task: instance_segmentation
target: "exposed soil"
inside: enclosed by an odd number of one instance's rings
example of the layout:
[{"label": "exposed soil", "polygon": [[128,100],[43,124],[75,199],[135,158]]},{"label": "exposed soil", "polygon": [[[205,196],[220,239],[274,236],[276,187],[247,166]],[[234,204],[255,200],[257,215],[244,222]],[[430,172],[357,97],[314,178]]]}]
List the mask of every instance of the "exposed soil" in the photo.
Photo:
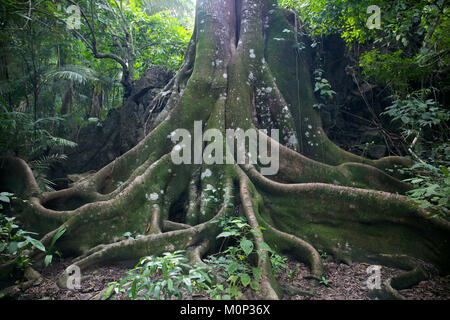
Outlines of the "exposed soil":
[{"label": "exposed soil", "polygon": [[57,286],[57,277],[70,265],[71,260],[61,260],[52,264],[40,272],[44,281],[39,285],[26,290],[19,299],[24,300],[91,300],[105,288],[111,282],[117,281],[126,276],[125,272],[133,267],[124,263],[118,264],[101,266],[88,270],[82,274],[81,283],[81,288],[78,290],[72,290],[62,289]]},{"label": "exposed soil", "polygon": [[[312,280],[308,278],[309,272],[308,267],[304,264],[288,258],[286,262],[286,269],[282,269],[277,276],[280,283],[286,290],[283,299],[288,300],[370,300],[369,293],[366,282],[370,274],[367,273],[368,264],[356,263],[349,265],[326,261],[324,266],[326,276],[320,285],[314,285]],[[99,295],[109,282],[121,280],[127,270],[131,269],[132,265],[123,263],[101,266],[85,271],[82,275],[81,289],[77,290],[60,289],[56,284],[57,277],[64,269],[70,265],[70,260],[62,260],[56,262],[41,272],[44,281],[39,285],[26,290],[18,299],[25,300],[89,300]],[[450,300],[450,276],[444,277],[436,276],[429,280],[421,282],[413,288],[399,291],[405,298],[413,300]],[[402,272],[402,270],[385,267],[381,267],[381,274],[382,281]],[[193,299],[204,299],[205,297],[197,296]]]},{"label": "exposed soil", "polygon": [[[308,279],[309,272],[306,265],[290,259],[287,262],[287,270],[279,274],[278,279],[282,285],[288,285],[294,287],[302,292],[291,295],[287,294],[283,299],[302,300],[371,300],[366,282],[371,275],[367,273],[367,269],[370,265],[363,263],[355,263],[348,265],[342,263],[328,262],[324,262],[325,277],[320,286],[311,286],[312,280]],[[450,299],[450,276],[443,277],[435,276],[429,280],[421,282],[412,288],[398,291],[406,298],[413,300],[446,300]],[[403,270],[381,266],[381,280],[384,281],[403,272]],[[297,265],[301,265],[291,281],[290,275],[292,270],[295,270]]]}]

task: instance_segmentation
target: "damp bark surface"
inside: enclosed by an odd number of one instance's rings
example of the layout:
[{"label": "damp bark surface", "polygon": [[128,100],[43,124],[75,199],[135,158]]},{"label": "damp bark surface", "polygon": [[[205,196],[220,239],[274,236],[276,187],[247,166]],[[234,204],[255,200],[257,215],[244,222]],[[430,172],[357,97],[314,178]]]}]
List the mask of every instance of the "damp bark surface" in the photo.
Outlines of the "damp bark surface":
[{"label": "damp bark surface", "polygon": [[[410,284],[415,275],[423,276],[431,267],[445,274],[450,270],[449,253],[449,222],[438,217],[427,219],[429,214],[403,195],[411,187],[394,176],[387,174],[385,169],[411,165],[409,160],[397,157],[369,160],[344,151],[330,141],[322,128],[320,117],[313,108],[315,101],[308,66],[308,50],[300,51],[294,46],[300,40],[295,14],[277,7],[274,0],[197,0],[195,28],[183,65],[163,91],[166,104],[153,119],[147,134],[136,146],[100,170],[75,182],[70,188],[53,192],[44,192],[39,189],[29,167],[22,159],[4,158],[0,181],[3,189],[13,192],[28,201],[17,205],[15,212],[30,228],[42,235],[42,242],[47,245],[61,227],[67,230],[58,241],[58,246],[64,254],[78,256],[72,261],[83,270],[105,261],[137,260],[141,257],[181,249],[193,252],[196,260],[217,248],[215,238],[221,230],[212,221],[223,216],[244,215],[255,230],[262,226],[266,231],[252,240],[262,252],[265,241],[277,251],[289,253],[309,265],[312,278],[321,279],[324,273],[319,251],[329,252],[336,260],[345,262],[360,261],[402,267]],[[226,138],[226,129],[255,129],[262,140],[279,147],[279,171],[275,176],[261,175],[262,164],[230,164],[173,164],[171,134],[180,127],[193,133],[195,121],[202,121],[203,130],[216,129]],[[251,298],[278,299],[281,295],[268,259],[261,259],[256,262],[264,272],[259,284],[260,289]],[[219,201],[220,205],[205,201],[208,194],[208,186],[221,187],[234,203]],[[396,295],[396,289],[404,286],[400,278],[385,283],[382,294]],[[134,232],[145,236],[137,239],[123,239],[124,232]],[[279,128],[279,142],[264,133]],[[62,273],[61,284],[68,274]]]}]

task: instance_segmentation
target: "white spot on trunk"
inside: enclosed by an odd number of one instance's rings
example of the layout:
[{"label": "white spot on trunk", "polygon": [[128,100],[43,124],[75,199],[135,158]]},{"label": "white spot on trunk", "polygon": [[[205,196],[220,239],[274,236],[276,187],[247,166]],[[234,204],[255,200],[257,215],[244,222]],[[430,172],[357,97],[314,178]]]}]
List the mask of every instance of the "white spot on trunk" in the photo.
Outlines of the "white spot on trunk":
[{"label": "white spot on trunk", "polygon": [[295,135],[291,135],[289,138],[289,140],[288,140],[291,145],[296,145],[298,143],[297,139]]}]

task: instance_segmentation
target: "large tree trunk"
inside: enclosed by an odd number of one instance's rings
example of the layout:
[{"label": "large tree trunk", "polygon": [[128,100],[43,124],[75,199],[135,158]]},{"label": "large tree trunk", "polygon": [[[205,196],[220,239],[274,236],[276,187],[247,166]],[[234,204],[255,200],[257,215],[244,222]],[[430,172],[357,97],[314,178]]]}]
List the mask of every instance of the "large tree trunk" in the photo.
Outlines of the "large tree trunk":
[{"label": "large tree trunk", "polygon": [[[33,229],[44,235],[42,241],[47,244],[58,229],[65,227],[67,231],[58,243],[64,252],[80,256],[73,262],[83,269],[104,261],[137,259],[146,255],[158,255],[166,251],[188,249],[199,259],[201,255],[215,248],[215,236],[221,231],[211,221],[223,215],[239,214],[246,216],[253,229],[263,225],[266,230],[254,239],[257,248],[263,252],[262,240],[277,250],[290,253],[310,265],[312,276],[321,279],[323,269],[318,250],[330,252],[339,260],[377,262],[412,269],[421,261],[432,264],[444,273],[449,272],[449,223],[439,218],[427,219],[428,213],[418,208],[414,202],[401,194],[410,187],[382,170],[396,165],[410,165],[407,159],[389,157],[375,161],[362,158],[339,149],[325,135],[318,115],[313,109],[314,99],[307,62],[307,52],[293,49],[298,38],[294,14],[275,7],[275,0],[197,0],[195,31],[189,45],[183,66],[157,99],[168,96],[168,101],[152,122],[151,132],[135,147],[96,173],[77,182],[69,189],[48,193],[40,191],[28,166],[20,159],[7,159],[2,170],[18,173],[14,176],[2,174],[1,185],[29,200],[20,213]],[[280,167],[277,175],[269,177],[261,175],[258,166],[236,164],[216,165],[201,164],[175,165],[169,156],[173,146],[168,138],[176,129],[183,128],[193,132],[194,121],[202,121],[205,130],[215,128],[225,135],[226,129],[280,129]],[[271,272],[269,259],[261,259],[256,262],[264,271],[256,297],[277,299],[280,293]],[[221,207],[205,201],[207,185],[216,186],[224,185],[227,195],[233,195],[235,211],[226,201]],[[120,236],[129,230],[146,235],[136,240],[122,240]],[[260,136],[271,145],[279,143],[258,130]]]}]

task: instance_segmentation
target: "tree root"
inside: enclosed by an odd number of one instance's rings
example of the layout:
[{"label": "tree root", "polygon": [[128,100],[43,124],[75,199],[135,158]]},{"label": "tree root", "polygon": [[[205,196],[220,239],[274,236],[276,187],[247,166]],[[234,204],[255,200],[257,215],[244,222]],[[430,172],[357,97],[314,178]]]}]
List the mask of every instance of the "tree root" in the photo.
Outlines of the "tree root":
[{"label": "tree root", "polygon": [[24,278],[27,280],[19,284],[8,287],[0,291],[0,299],[7,298],[16,298],[25,291],[31,287],[39,285],[43,280],[40,274],[32,268],[28,266],[24,272]]},{"label": "tree root", "polygon": [[375,256],[370,257],[370,260],[375,260],[382,263],[384,265],[403,269],[407,271],[386,280],[382,283],[380,288],[375,288],[369,291],[369,296],[373,298],[385,300],[406,300],[406,298],[399,293],[399,290],[407,289],[412,287],[423,281],[430,279],[433,274],[437,274],[439,272],[433,266],[422,261],[403,255],[380,254]]},{"label": "tree root", "polygon": [[309,243],[295,236],[278,230],[266,223],[262,225],[267,229],[266,233],[273,233],[272,238],[269,242],[277,245],[277,249],[281,251],[286,251],[292,254],[297,257],[300,261],[305,262],[310,266],[312,276],[319,280],[324,274],[323,264],[321,260],[320,255],[316,249]]},{"label": "tree root", "polygon": [[203,242],[196,246],[192,249],[188,251],[190,263],[194,265],[196,264],[201,265],[205,265],[205,264],[202,259],[202,257],[212,246],[212,242],[208,240],[203,241]]},{"label": "tree root", "polygon": [[[256,294],[256,298],[274,299],[278,299],[280,295],[280,289],[275,286],[277,286],[271,270],[270,260],[267,251],[264,250],[261,244],[264,240],[262,234],[254,235],[257,250],[264,253],[264,259],[259,254],[258,259],[258,267],[260,267],[262,271],[261,280],[259,281],[260,285],[260,292]],[[248,184],[248,179],[242,171],[240,171],[240,194],[243,208],[248,221],[253,230],[258,230],[258,224],[249,193]]]},{"label": "tree root", "polygon": [[411,189],[410,185],[405,183],[377,168],[363,163],[350,162],[341,164],[336,166],[329,165],[312,160],[279,143],[266,135],[262,131],[258,130],[258,134],[267,141],[269,145],[275,144],[279,148],[280,156],[280,170],[277,176],[280,182],[291,183],[311,183],[313,182],[335,184],[344,186],[368,188],[382,191],[403,193]]},{"label": "tree root", "polygon": [[[201,255],[204,254],[209,247],[210,241],[205,242],[204,239],[208,239],[212,235],[217,235],[220,231],[217,226],[209,221],[195,226],[190,226],[178,223],[165,221],[164,225],[177,230],[161,233],[162,232],[146,235],[136,239],[130,239],[108,244],[103,244],[96,246],[74,260],[72,265],[76,265],[81,271],[85,270],[90,266],[106,262],[125,260],[130,261],[136,261],[144,256],[156,255],[157,256],[169,251],[184,250],[193,247],[195,248],[192,253],[197,262],[201,262]],[[70,275],[68,271],[73,266],[69,266],[60,276],[58,280],[58,285],[64,288]],[[218,219],[224,215],[229,207],[226,202],[212,220]],[[231,194],[232,189],[228,188],[226,193]],[[200,241],[201,245],[197,245]]]},{"label": "tree root", "polygon": [[156,204],[154,204],[151,211],[151,221],[146,228],[145,233],[146,234],[150,233],[151,234],[156,234],[161,233],[160,222],[160,218],[161,216],[160,211],[160,207]]},{"label": "tree root", "polygon": [[[79,255],[72,263],[82,270],[104,261],[135,260],[148,255],[159,255],[167,251],[187,250],[193,263],[201,263],[203,255],[216,246],[215,238],[220,231],[218,225],[210,222],[233,210],[227,203],[229,198],[236,196],[234,206],[241,209],[252,229],[256,249],[262,253],[255,263],[262,271],[259,292],[248,294],[248,298],[278,299],[282,292],[274,278],[268,253],[264,249],[265,240],[276,248],[293,254],[310,266],[312,277],[317,280],[323,275],[323,267],[318,250],[331,251],[336,259],[347,261],[367,259],[370,254],[382,252],[408,254],[440,266],[443,271],[450,271],[450,263],[442,253],[448,252],[450,223],[440,218],[427,219],[429,212],[419,209],[415,203],[407,198],[393,193],[404,193],[410,186],[382,171],[394,165],[409,166],[411,161],[395,156],[372,161],[349,153],[332,144],[322,129],[319,116],[313,109],[314,97],[305,60],[298,61],[298,52],[292,49],[297,42],[297,30],[293,30],[282,11],[268,6],[269,2],[254,0],[242,2],[242,8],[235,8],[236,1],[199,1],[196,26],[181,70],[156,98],[154,107],[146,114],[144,130],[151,132],[133,148],[97,172],[73,183],[69,189],[48,193],[40,190],[29,167],[22,159],[4,158],[0,176],[0,184],[29,202],[22,205],[20,214],[33,229],[43,236],[42,241],[47,247],[55,233],[63,227],[66,231],[57,244],[62,253]],[[170,160],[172,144],[167,141],[174,130],[181,128],[192,131],[194,121],[202,121],[205,129],[214,128],[223,133],[228,129],[260,127],[261,123],[253,123],[258,102],[269,103],[269,119],[283,130],[283,142],[296,137],[302,146],[300,154],[259,132],[271,144],[278,144],[280,152],[280,171],[272,180],[265,177],[253,166],[174,165]],[[386,286],[394,297],[396,290],[425,276],[414,267],[405,275],[389,282]],[[220,196],[216,203],[207,202],[209,184],[218,190],[222,181],[226,182],[226,197]],[[131,231],[143,234],[141,238],[124,240],[122,234]],[[60,285],[65,286],[69,275],[67,270],[60,277]],[[285,106],[289,108],[290,119],[283,121]],[[260,225],[266,228],[265,234],[258,233]],[[273,40],[285,36],[286,41]],[[208,168],[209,176],[203,175]]]},{"label": "tree root", "polygon": [[[427,219],[430,214],[424,210],[419,209],[415,203],[410,199],[404,196],[396,195],[386,192],[339,186],[321,183],[284,184],[270,180],[262,175],[251,165],[242,165],[243,169],[253,182],[258,185],[261,189],[272,194],[277,194],[285,196],[292,195],[302,196],[312,192],[318,194],[322,194],[321,198],[327,197],[327,194],[332,195],[338,194],[342,197],[341,202],[347,203],[354,208],[366,205],[370,200],[378,202],[381,209],[384,203],[388,201],[393,204],[409,211],[420,219],[426,219],[432,224],[446,231],[450,231],[450,222],[444,219],[438,217],[435,219]],[[389,216],[383,216],[394,222],[408,223],[408,221],[399,221],[394,215],[389,218]]]}]

